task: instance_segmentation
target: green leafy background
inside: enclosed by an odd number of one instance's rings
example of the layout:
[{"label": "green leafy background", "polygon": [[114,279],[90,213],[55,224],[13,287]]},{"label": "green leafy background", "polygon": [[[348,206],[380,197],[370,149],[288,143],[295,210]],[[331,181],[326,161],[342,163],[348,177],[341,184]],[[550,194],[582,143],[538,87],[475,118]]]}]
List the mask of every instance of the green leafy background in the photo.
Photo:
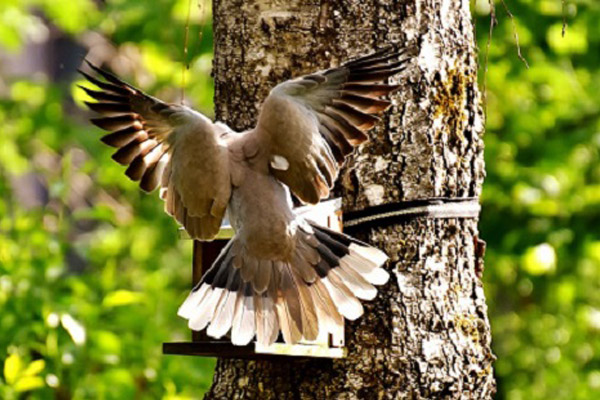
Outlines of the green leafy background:
[{"label": "green leafy background", "polygon": [[[83,83],[74,71],[84,56],[103,63],[153,94],[174,102],[180,99],[182,51],[188,5],[187,0],[158,0],[151,3],[131,0],[2,0],[0,7],[0,310],[0,398],[115,399],[144,398],[184,399],[200,398],[210,384],[214,360],[161,355],[161,342],[188,339],[186,324],[174,315],[189,286],[191,258],[191,243],[178,239],[176,226],[162,211],[161,201],[142,193],[122,175],[123,168],[110,161],[110,151],[98,142],[99,131],[89,125],[81,103],[86,98],[74,85]],[[498,20],[489,49],[488,71],[479,75],[487,87],[486,180],[483,193],[482,236],[488,243],[484,278],[493,332],[499,399],[600,399],[600,1],[584,0],[504,0],[516,18],[510,20],[501,1],[494,3]],[[186,96],[189,103],[210,115],[212,108],[212,82],[210,78],[212,43],[209,1],[192,1]],[[487,0],[472,3],[482,67],[485,60],[491,9]],[[517,57],[514,29],[530,69]],[[569,24],[562,38],[563,14]]]}]

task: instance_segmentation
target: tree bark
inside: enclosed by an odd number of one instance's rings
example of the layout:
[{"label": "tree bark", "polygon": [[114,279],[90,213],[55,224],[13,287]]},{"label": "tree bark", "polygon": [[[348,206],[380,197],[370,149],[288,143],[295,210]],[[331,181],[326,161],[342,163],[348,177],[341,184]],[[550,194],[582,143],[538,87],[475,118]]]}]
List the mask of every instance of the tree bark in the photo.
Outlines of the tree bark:
[{"label": "tree bark", "polygon": [[[366,145],[362,146],[344,171],[337,193],[343,197],[346,212],[386,203],[435,197],[479,197],[484,174],[482,133],[483,119],[477,82],[477,59],[468,0],[254,0],[213,0],[215,51],[214,69],[216,117],[240,130],[253,126],[260,103],[276,83],[291,77],[330,67],[392,42],[415,47],[417,55],[407,71],[395,79],[402,86],[394,97],[394,105]],[[491,398],[495,391],[487,309],[478,270],[482,262],[477,254],[477,219],[419,219],[363,230],[358,236],[387,252],[391,259],[387,267],[392,277],[375,300],[366,304],[364,316],[352,323],[346,322],[348,357],[338,360],[280,361],[219,360],[207,399],[384,399]]]}]

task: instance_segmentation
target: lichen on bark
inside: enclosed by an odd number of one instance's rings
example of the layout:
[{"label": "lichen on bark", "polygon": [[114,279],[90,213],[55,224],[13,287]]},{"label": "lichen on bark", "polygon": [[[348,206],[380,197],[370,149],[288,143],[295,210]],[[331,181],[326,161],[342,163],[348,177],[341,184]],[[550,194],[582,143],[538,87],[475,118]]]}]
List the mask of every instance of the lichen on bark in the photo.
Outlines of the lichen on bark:
[{"label": "lichen on bark", "polygon": [[[393,98],[393,106],[367,144],[362,146],[343,172],[335,193],[343,197],[345,210],[355,210],[378,204],[434,197],[478,197],[484,176],[482,132],[483,120],[476,77],[477,67],[468,0],[290,0],[213,0],[215,53],[214,65],[216,117],[241,130],[253,126],[259,105],[274,85],[283,80],[329,67],[392,42],[416,49],[416,55],[409,68],[395,79],[402,87]],[[482,285],[477,273],[481,261],[476,257],[477,221],[470,219],[420,219],[351,233],[383,249],[391,258],[388,268],[393,277],[374,301],[365,304],[365,316],[347,325],[348,357],[342,360],[262,361],[219,359],[212,387],[206,395],[207,399],[299,399],[374,399],[491,398],[495,390],[490,345],[490,331]]]}]

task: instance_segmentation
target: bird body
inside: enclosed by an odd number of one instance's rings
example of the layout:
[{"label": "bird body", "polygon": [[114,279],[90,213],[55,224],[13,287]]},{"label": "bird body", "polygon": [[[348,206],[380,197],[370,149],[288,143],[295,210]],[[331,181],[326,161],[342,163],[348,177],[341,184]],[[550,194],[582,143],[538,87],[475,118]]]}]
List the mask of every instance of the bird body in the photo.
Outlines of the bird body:
[{"label": "bird body", "polygon": [[[296,217],[291,207],[291,199],[288,190],[272,176],[250,168],[244,170],[244,179],[239,186],[233,190],[229,211],[230,222],[235,231],[238,238],[245,246],[250,255],[258,259],[264,259],[287,258],[293,249],[293,241],[295,233],[295,228],[293,222]],[[243,223],[247,220],[257,221],[251,224]]]},{"label": "bird body", "polygon": [[241,134],[185,106],[163,103],[91,64],[91,68],[106,79],[102,81],[81,72],[102,91],[83,89],[98,101],[87,105],[104,116],[91,121],[98,126],[112,132],[101,139],[118,150],[112,158],[128,167],[125,173],[148,192],[160,186],[160,196],[165,202],[165,210],[184,226],[193,239],[213,240],[226,212],[236,233],[178,310],[193,330],[207,329],[208,336],[219,338],[229,334],[233,344],[245,345],[255,337],[260,344],[269,345],[281,334],[287,343],[316,339],[321,330],[332,331],[347,319],[357,319],[363,312],[362,300],[372,300],[376,295],[375,285],[386,283],[389,274],[381,267],[388,258],[383,252],[346,235],[318,225],[294,213],[290,191],[303,202],[314,204],[327,197],[345,158],[354,147],[367,140],[366,132],[377,123],[377,116],[391,104],[382,98],[397,88],[382,81],[402,70],[406,60],[399,51],[389,48],[336,68],[284,82],[274,88],[263,104],[255,127]]}]

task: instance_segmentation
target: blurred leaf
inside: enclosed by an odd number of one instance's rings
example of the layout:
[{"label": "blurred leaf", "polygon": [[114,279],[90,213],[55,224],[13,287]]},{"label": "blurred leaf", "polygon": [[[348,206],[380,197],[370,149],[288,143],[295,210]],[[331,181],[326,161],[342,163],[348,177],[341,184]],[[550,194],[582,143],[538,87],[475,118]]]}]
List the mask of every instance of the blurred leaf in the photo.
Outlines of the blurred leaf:
[{"label": "blurred leaf", "polygon": [[38,360],[36,360],[30,363],[27,367],[23,373],[23,376],[29,377],[37,375],[44,370],[45,366],[45,361],[42,359]]},{"label": "blurred leaf", "polygon": [[98,16],[96,8],[92,0],[47,0],[42,2],[43,8],[49,17],[60,27],[67,32],[72,33],[77,33],[83,31],[91,20]]},{"label": "blurred leaf", "polygon": [[553,50],[559,54],[566,54],[573,53],[582,54],[586,53],[588,49],[587,32],[585,25],[577,24],[569,26],[569,35],[562,36],[562,24],[557,23],[550,27],[547,34],[547,39],[550,46]]},{"label": "blurred leaf", "polygon": [[12,385],[16,382],[22,371],[23,365],[21,358],[16,354],[12,354],[5,360],[4,367],[4,378],[8,384]]},{"label": "blurred leaf", "polygon": [[549,243],[544,243],[527,250],[524,256],[523,265],[525,270],[532,275],[540,275],[552,273],[555,271],[556,265],[556,254],[554,249]]},{"label": "blurred leaf", "polygon": [[121,353],[121,339],[115,334],[109,331],[98,331],[95,336],[99,349],[103,354],[117,354],[117,355]]},{"label": "blurred leaf", "polygon": [[14,386],[15,392],[21,392],[33,390],[44,386],[44,382],[43,378],[36,376],[22,376],[17,382]]},{"label": "blurred leaf", "polygon": [[128,305],[137,303],[142,302],[144,298],[143,294],[130,291],[126,290],[116,290],[106,295],[103,300],[102,304],[106,307],[112,307]]},{"label": "blurred leaf", "polygon": [[80,346],[84,344],[86,340],[86,332],[84,326],[70,315],[68,314],[61,314],[61,324],[71,337],[71,338],[76,345]]}]

